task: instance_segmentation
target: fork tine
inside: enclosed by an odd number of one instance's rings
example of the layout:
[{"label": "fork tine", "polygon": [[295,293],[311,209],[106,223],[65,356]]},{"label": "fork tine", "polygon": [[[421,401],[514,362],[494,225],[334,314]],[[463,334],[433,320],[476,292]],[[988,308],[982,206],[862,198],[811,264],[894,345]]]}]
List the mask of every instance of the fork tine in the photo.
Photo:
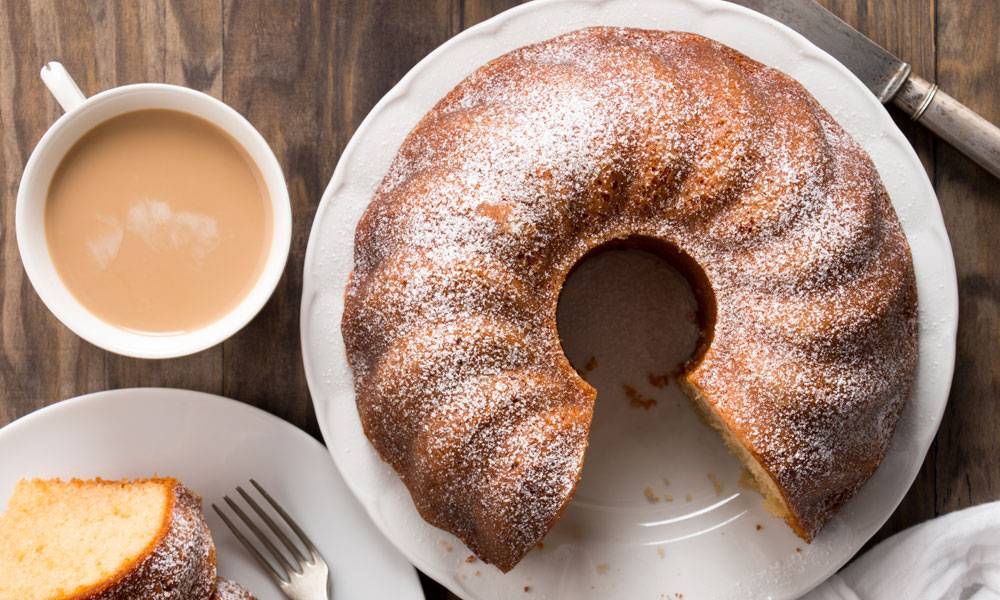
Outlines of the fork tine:
[{"label": "fork tine", "polygon": [[230,520],[226,515],[216,504],[212,503],[212,507],[234,535],[241,543],[256,559],[259,563],[267,569],[274,579],[287,583],[291,580],[286,572],[283,576],[275,568],[256,548]]},{"label": "fork tine", "polygon": [[244,523],[267,548],[275,558],[285,568],[289,578],[291,577],[290,573],[294,572],[298,574],[302,573],[301,564],[297,567],[293,567],[282,553],[278,550],[267,536],[243,511],[230,497],[224,495],[224,499],[229,506]]},{"label": "fork tine", "polygon": [[311,553],[314,558],[321,558],[320,553],[305,533],[291,517],[270,495],[258,482],[251,478],[250,482],[257,490],[270,504],[274,509],[297,535]]},{"label": "fork tine", "polygon": [[241,486],[237,486],[237,491],[256,513],[260,518],[281,541],[290,552],[297,558],[300,563],[309,561],[302,554],[297,546],[296,547],[288,537],[275,522],[245,490]]}]

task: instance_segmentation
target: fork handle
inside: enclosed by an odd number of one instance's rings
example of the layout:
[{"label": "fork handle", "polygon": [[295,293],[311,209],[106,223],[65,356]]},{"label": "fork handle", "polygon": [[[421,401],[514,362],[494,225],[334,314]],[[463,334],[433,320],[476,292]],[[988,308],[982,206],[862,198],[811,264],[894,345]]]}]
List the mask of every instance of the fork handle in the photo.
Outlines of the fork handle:
[{"label": "fork handle", "polygon": [[913,120],[921,123],[995,176],[1000,178],[1000,129],[996,126],[931,83],[916,75],[911,75],[893,99],[893,103],[911,115]]}]

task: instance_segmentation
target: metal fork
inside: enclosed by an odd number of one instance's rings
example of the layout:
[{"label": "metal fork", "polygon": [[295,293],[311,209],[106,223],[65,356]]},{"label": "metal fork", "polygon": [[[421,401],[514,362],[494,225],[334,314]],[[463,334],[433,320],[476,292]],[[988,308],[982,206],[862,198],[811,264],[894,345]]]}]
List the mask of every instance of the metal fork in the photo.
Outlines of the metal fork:
[{"label": "metal fork", "polygon": [[253,479],[249,479],[252,485],[297,536],[308,554],[308,558],[280,527],[242,487],[237,486],[236,491],[253,510],[259,518],[283,544],[290,555],[290,559],[278,549],[270,537],[227,495],[223,500],[249,530],[250,529],[271,556],[269,561],[264,555],[214,502],[211,506],[236,537],[274,579],[284,594],[291,600],[330,600],[328,589],[329,567],[309,538],[283,508]]}]

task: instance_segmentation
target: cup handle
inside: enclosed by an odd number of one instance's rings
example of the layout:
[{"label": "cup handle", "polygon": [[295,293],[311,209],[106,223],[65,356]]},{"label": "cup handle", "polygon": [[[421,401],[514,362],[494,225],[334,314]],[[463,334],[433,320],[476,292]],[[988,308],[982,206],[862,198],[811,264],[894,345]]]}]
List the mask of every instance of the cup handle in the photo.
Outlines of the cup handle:
[{"label": "cup handle", "polygon": [[86,98],[70,74],[61,63],[53,61],[43,66],[40,73],[41,78],[46,86],[65,112],[70,112],[84,102]]}]

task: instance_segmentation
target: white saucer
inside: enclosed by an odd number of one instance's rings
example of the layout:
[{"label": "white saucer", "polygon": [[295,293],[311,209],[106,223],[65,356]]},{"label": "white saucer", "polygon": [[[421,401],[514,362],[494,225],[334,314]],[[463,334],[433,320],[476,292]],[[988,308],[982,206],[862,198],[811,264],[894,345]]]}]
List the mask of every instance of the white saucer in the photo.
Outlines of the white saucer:
[{"label": "white saucer", "polygon": [[[945,409],[954,364],[958,301],[954,262],[935,194],[917,157],[884,108],[848,70],[792,30],[747,9],[714,0],[542,0],[517,7],[456,36],[425,58],[378,103],[357,131],[342,156],[316,214],[305,263],[301,324],[306,372],[323,435],[345,479],[379,528],[417,567],[465,599],[675,598],[794,598],[823,581],[857,552],[893,512],[917,474]],[[674,394],[676,387],[638,389],[644,397],[657,395],[657,408],[649,410],[604,410],[606,406],[626,407],[627,399],[608,394],[599,397],[592,441],[578,494],[545,542],[506,576],[480,563],[466,563],[468,552],[454,537],[423,522],[397,475],[378,458],[361,429],[340,329],[344,289],[353,261],[353,230],[404,137],[433,104],[473,70],[504,52],[592,24],[692,31],[719,40],[800,80],[872,156],[888,190],[912,248],[920,303],[920,357],[914,394],[901,419],[889,453],[879,471],[812,544],[804,544],[762,509],[760,497],[738,486],[739,467]],[[594,381],[607,376],[599,359]]]},{"label": "white saucer", "polygon": [[338,600],[366,600],[372,598],[424,599],[418,578],[412,566],[379,533],[343,483],[324,447],[304,432],[277,417],[242,403],[209,394],[174,389],[131,389],[96,393],[61,402],[27,415],[0,430],[0,509],[4,508],[17,480],[27,477],[134,478],[154,475],[174,476],[204,498],[208,523],[216,540],[220,575],[241,582],[261,600],[278,600],[284,596],[208,507],[253,476],[282,504],[310,536],[330,565],[334,597]]}]

